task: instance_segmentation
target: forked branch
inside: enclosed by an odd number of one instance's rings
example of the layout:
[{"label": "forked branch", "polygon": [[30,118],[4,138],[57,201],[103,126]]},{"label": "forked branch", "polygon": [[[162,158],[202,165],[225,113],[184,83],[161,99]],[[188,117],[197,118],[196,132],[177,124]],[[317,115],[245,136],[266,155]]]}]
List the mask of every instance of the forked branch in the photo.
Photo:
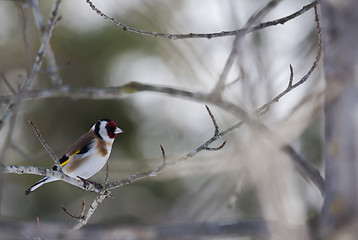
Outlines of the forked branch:
[{"label": "forked branch", "polygon": [[210,148],[209,145],[221,137],[216,131],[216,129],[219,129],[214,116],[210,110],[208,106],[205,106],[213,123],[215,130],[215,132],[212,138],[204,143],[194,150],[182,157],[171,161],[167,161],[166,158],[164,148],[160,144],[163,158],[163,162],[161,166],[141,173],[138,172],[129,177],[112,183],[108,185],[108,189],[112,190],[113,189],[120,187],[124,185],[127,185],[133,182],[144,178],[156,176],[164,171],[169,168],[175,166],[181,162],[185,161],[194,157],[198,153],[204,150],[213,151],[217,151],[222,149],[225,146],[226,142],[225,140],[219,147],[214,148]]},{"label": "forked branch", "polygon": [[61,204],[61,207],[66,214],[72,218],[79,220],[79,219],[83,219],[85,218],[84,214],[85,210],[85,201],[83,198],[82,203],[82,205],[80,215],[78,216],[76,216],[72,214],[67,210],[63,204]]}]

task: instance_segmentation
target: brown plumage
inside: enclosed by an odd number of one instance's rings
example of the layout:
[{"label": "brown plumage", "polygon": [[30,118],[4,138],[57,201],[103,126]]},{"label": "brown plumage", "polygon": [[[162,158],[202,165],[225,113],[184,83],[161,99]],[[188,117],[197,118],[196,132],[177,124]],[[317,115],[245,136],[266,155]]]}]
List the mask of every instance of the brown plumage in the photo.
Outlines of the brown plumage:
[{"label": "brown plumage", "polygon": [[93,147],[98,150],[98,153],[103,157],[104,157],[108,154],[107,145],[105,141],[96,136],[96,135],[92,129],[91,130],[78,139],[70,148],[67,152],[69,153],[65,155],[68,157],[68,163],[64,162],[63,166],[62,164],[63,170],[66,174],[72,175],[70,174],[76,169],[83,164],[86,164],[88,157],[82,157],[80,153],[85,154],[88,150],[84,148],[91,147]]},{"label": "brown plumage", "polygon": [[82,136],[68,149],[67,153],[69,157],[73,155],[78,153],[81,149],[90,142],[91,142],[97,137],[92,129],[91,130]]}]

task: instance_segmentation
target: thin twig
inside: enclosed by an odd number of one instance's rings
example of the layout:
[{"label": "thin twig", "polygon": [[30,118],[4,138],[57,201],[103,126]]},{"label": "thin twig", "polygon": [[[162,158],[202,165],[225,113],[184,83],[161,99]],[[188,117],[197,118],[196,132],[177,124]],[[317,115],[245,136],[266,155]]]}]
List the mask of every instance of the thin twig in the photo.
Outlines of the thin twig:
[{"label": "thin twig", "polygon": [[318,14],[316,4],[314,7],[315,15],[315,19],[317,31],[318,39],[318,44],[317,49],[318,49],[316,57],[314,62],[309,70],[297,83],[293,84],[293,69],[291,64],[290,67],[290,74],[289,83],[285,90],[278,94],[278,95],[255,111],[256,114],[261,114],[265,113],[272,104],[279,101],[281,98],[294,89],[299,86],[306,82],[313,72],[317,67],[321,56],[321,29]]},{"label": "thin twig", "polygon": [[52,157],[56,165],[59,172],[62,172],[62,168],[61,164],[56,155],[52,150],[48,144],[47,144],[36,126],[31,119],[32,118],[28,118],[28,121],[34,130],[38,138],[42,145],[50,156]]},{"label": "thin twig", "polygon": [[[67,210],[63,204],[61,204],[61,207],[62,209],[66,214],[72,218],[77,219],[83,219],[84,217],[83,215],[82,217],[82,212],[81,210],[81,214],[80,216],[76,216],[72,214]],[[83,208],[83,204],[81,209],[82,210]]]},{"label": "thin twig", "polygon": [[325,195],[324,191],[325,187],[325,181],[321,176],[318,170],[312,166],[309,162],[296,152],[293,147],[289,145],[284,145],[286,146],[282,147],[282,151],[292,158],[299,173],[304,177],[308,177],[317,187],[320,191],[323,197]]},{"label": "thin twig", "polygon": [[[210,109],[206,104],[205,106],[207,111],[213,123],[215,129],[213,138],[218,137],[220,133],[219,128],[219,127],[213,114]],[[226,142],[226,140],[218,147],[210,147],[207,145],[205,145],[203,149],[205,150],[212,151],[216,151],[220,150],[225,146]]]},{"label": "thin twig", "polygon": [[[232,86],[237,83],[243,79],[245,78],[241,75],[238,76],[238,77],[231,82],[227,83],[225,86],[225,88],[228,88]],[[241,68],[240,66],[240,70],[243,74],[243,72]]]},{"label": "thin twig", "polygon": [[206,147],[203,149],[210,151],[216,151],[220,150],[225,146],[227,141],[225,140],[220,146],[216,147]]},{"label": "thin twig", "polygon": [[46,55],[49,42],[52,35],[52,32],[58,20],[57,17],[58,10],[61,2],[61,0],[56,0],[56,1],[53,6],[50,15],[50,17],[48,22],[47,31],[43,34],[42,43],[39,49],[30,75],[26,81],[24,87],[23,86],[23,91],[28,91],[33,83],[36,76],[40,69],[45,55]]},{"label": "thin twig", "polygon": [[290,63],[290,76],[289,80],[288,87],[292,87],[293,80],[294,74],[292,65]]},{"label": "thin twig", "polygon": [[154,171],[149,174],[152,174],[148,176],[154,176],[158,175],[161,171],[163,171],[167,163],[166,158],[165,150],[164,148],[160,143],[160,147],[162,155],[162,162],[161,166],[157,168],[157,172],[154,172]]},{"label": "thin twig", "polygon": [[166,163],[166,156],[164,147],[161,145],[160,144],[160,148],[162,153],[163,162],[162,165],[164,166]]},{"label": "thin twig", "polygon": [[[15,113],[13,116],[13,117],[9,123],[9,129],[10,129],[6,134],[3,134],[6,136],[3,136],[3,141],[0,152],[0,164],[4,159],[9,146],[12,144],[12,140],[11,140],[14,133],[14,131],[10,130],[12,129],[16,128],[15,127],[18,114]],[[0,183],[0,187],[2,184],[3,183]]]},{"label": "thin twig", "polygon": [[290,63],[290,75],[289,79],[288,84],[285,90],[280,93],[275,97],[265,104],[258,109],[254,112],[255,114],[262,115],[268,112],[270,108],[270,107],[273,103],[277,102],[285,95],[289,92],[294,89],[293,84],[293,78],[294,74],[292,65]]},{"label": "thin twig", "polygon": [[167,94],[172,96],[181,97],[187,98],[204,102],[209,100],[207,93],[201,92],[192,92],[180,89],[178,89],[166,86],[158,85],[147,84],[138,82],[130,82],[120,86],[114,86],[101,88],[89,87],[73,88],[68,86],[64,86],[56,88],[52,88],[43,90],[31,90],[25,93],[19,93],[12,95],[0,96],[0,104],[10,104],[18,99],[22,99],[24,101],[39,99],[59,98],[80,99],[119,99],[124,97],[128,94],[131,94],[139,92],[154,92]]},{"label": "thin twig", "polygon": [[[50,68],[44,68],[40,69],[40,73],[43,73],[51,75],[53,73],[50,71],[54,71],[58,72],[65,69],[71,65],[72,63],[72,61],[70,60],[62,64],[57,66],[56,69]],[[61,84],[63,83],[59,84],[57,85],[63,85]]]},{"label": "thin twig", "polygon": [[236,30],[230,31],[223,31],[212,33],[199,33],[177,34],[171,34],[155,32],[139,29],[134,28],[127,25],[109,16],[104,13],[93,4],[90,0],[85,0],[89,5],[97,14],[121,28],[125,31],[133,32],[133,33],[155,37],[159,37],[164,38],[175,40],[184,39],[201,38],[205,38],[209,39],[214,38],[232,36],[236,36],[240,34],[245,33],[245,34],[249,33],[269,27],[274,26],[281,24],[284,24],[289,21],[301,15],[309,10],[319,3],[317,0],[303,7],[299,10],[294,13],[282,18],[271,21],[266,22],[253,26]]},{"label": "thin twig", "polygon": [[254,24],[257,22],[274,7],[282,0],[272,0],[266,4],[262,9],[252,16],[250,18],[245,25],[243,29],[246,29],[246,31],[238,32],[234,41],[233,44],[231,51],[219,78],[215,87],[212,91],[212,94],[217,98],[221,98],[222,91],[224,88],[226,84],[227,77],[232,67],[237,56],[238,50],[243,38],[247,34],[247,30]]},{"label": "thin twig", "polygon": [[[58,76],[57,69],[58,69],[56,61],[55,56],[50,43],[49,42],[46,50],[46,54],[45,58],[48,66],[48,72],[52,80],[53,84],[57,85],[61,85],[63,81],[62,80],[59,75]],[[44,37],[45,33],[46,26],[45,26],[41,13],[38,0],[32,0],[31,3],[32,4],[33,14],[35,18],[36,25],[39,30],[41,37]],[[56,25],[59,20],[58,17],[56,21],[53,25]]]},{"label": "thin twig", "polygon": [[215,136],[219,134],[219,128],[215,118],[210,109],[207,105],[205,105],[206,109],[207,110],[210,117],[213,123],[215,130],[214,134]]},{"label": "thin twig", "polygon": [[84,218],[85,214],[85,199],[82,200],[82,205],[80,214],[81,218]]},{"label": "thin twig", "polygon": [[16,91],[15,90],[8,81],[4,74],[1,72],[0,71],[0,75],[6,85],[13,94],[16,94]]}]

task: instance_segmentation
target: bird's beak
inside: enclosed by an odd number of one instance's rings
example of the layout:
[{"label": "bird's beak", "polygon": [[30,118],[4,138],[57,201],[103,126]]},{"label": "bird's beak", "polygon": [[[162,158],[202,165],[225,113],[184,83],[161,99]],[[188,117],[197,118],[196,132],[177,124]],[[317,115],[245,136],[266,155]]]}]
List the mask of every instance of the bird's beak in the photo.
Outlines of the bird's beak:
[{"label": "bird's beak", "polygon": [[117,126],[114,132],[116,134],[122,133],[124,131],[119,128]]}]

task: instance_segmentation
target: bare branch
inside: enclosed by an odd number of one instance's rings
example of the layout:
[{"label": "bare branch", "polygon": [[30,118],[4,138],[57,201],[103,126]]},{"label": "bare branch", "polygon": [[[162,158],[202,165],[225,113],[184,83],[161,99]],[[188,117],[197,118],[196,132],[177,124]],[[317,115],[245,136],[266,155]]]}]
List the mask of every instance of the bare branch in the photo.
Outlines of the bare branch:
[{"label": "bare branch", "polygon": [[303,7],[299,10],[294,13],[282,18],[275,20],[262,23],[254,26],[241,28],[241,29],[230,31],[223,31],[212,33],[199,33],[177,34],[171,34],[155,32],[139,29],[134,28],[127,25],[113,18],[108,16],[95,6],[90,0],[85,0],[95,12],[102,17],[123,29],[125,31],[133,32],[133,33],[155,37],[159,37],[164,38],[175,40],[183,39],[202,38],[206,38],[208,39],[222,37],[242,35],[266,28],[268,27],[275,26],[280,24],[284,24],[289,21],[301,15],[309,10],[319,3],[317,0]]},{"label": "bare branch", "polygon": [[187,160],[194,157],[198,152],[205,150],[212,151],[216,151],[220,150],[225,146],[226,142],[225,140],[219,147],[213,148],[207,147],[212,143],[218,139],[222,136],[219,132],[217,132],[219,128],[213,115],[208,106],[205,106],[214,124],[215,128],[215,132],[213,137],[197,148],[191,152],[180,158],[167,162],[166,160],[164,148],[160,145],[162,153],[163,159],[163,164],[159,167],[140,173],[138,172],[132,175],[131,177],[120,180],[113,183],[109,184],[107,188],[111,190],[112,189],[120,187],[129,184],[133,182],[144,178],[156,176],[165,170],[178,164],[179,163]]},{"label": "bare branch", "polygon": [[[137,173],[128,178],[123,179],[112,183],[108,185],[108,189],[112,189],[127,185],[135,181],[145,178],[149,177],[156,176],[165,170],[176,165],[181,162],[185,161],[194,157],[198,153],[204,150],[219,150],[223,148],[226,142],[217,148],[208,148],[209,145],[214,142],[221,137],[230,132],[236,129],[246,122],[242,121],[233,126],[215,136],[215,135],[203,144],[191,152],[180,158],[171,161],[157,168],[140,173]],[[297,167],[297,168],[301,174],[311,180],[323,194],[323,188],[324,180],[320,174],[313,165],[312,165],[295,151],[292,147],[283,140],[270,131],[267,127],[262,124],[258,126],[265,132],[274,138],[275,138],[278,144],[283,146],[282,149],[285,153],[289,155]]]},{"label": "bare branch", "polygon": [[218,147],[206,147],[203,149],[210,151],[216,151],[220,150],[225,146],[226,142],[226,140]]},{"label": "bare branch", "polygon": [[71,177],[65,174],[58,171],[53,171],[49,169],[38,167],[26,166],[22,166],[6,165],[0,164],[0,172],[5,173],[26,174],[32,174],[36,175],[53,177],[85,190],[93,192],[101,192],[103,189],[99,187],[99,184],[89,182],[85,185],[80,179]]},{"label": "bare branch", "polygon": [[[39,71],[42,73],[43,73],[47,74],[52,75],[55,70],[57,75],[58,75],[57,72],[62,70],[66,68],[72,64],[72,61],[70,60],[60,65],[55,67],[56,68],[43,68]],[[62,85],[62,84],[63,83],[59,84]]]},{"label": "bare branch", "polygon": [[166,156],[164,148],[161,144],[160,146],[161,150],[163,159],[163,165],[162,163],[163,167],[166,163]]},{"label": "bare branch", "polygon": [[81,214],[80,212],[81,216],[80,214],[81,218],[84,218],[85,210],[85,199],[83,199],[82,201]]},{"label": "bare branch", "polygon": [[61,204],[61,207],[66,214],[72,218],[76,219],[78,220],[83,219],[86,217],[84,216],[85,210],[85,201],[83,198],[82,202],[80,214],[80,216],[76,216],[72,214],[65,208],[63,204]]},{"label": "bare branch", "polygon": [[316,58],[313,64],[307,73],[307,74],[302,77],[302,79],[292,86],[293,89],[299,86],[305,82],[310,77],[312,73],[316,68],[320,59],[321,55],[321,47],[322,43],[321,36],[321,29],[320,22],[317,10],[317,6],[315,5],[314,7],[315,15],[316,29],[317,27],[318,44],[317,49],[318,49],[317,53]]},{"label": "bare branch", "polygon": [[32,118],[28,118],[28,120],[35,132],[39,140],[47,152],[53,159],[56,165],[59,172],[62,172],[62,168],[61,164],[56,155],[51,149],[50,147],[45,141],[38,129],[35,125],[31,119]]},{"label": "bare branch", "polygon": [[[117,181],[108,185],[107,189],[113,189],[125,185],[130,184],[131,182],[139,180],[143,178],[156,176],[168,168],[176,165],[181,162],[192,158],[198,153],[203,150],[208,150],[208,146],[215,141],[221,137],[234,130],[240,127],[246,121],[242,121],[227,129],[226,130],[215,135],[203,144],[191,152],[187,154],[183,157],[166,163],[159,167],[145,172],[135,174],[128,178]],[[318,182],[324,182],[323,178],[320,175],[318,171],[313,171],[311,172],[315,175],[317,175],[313,177],[320,181],[312,180],[316,185]],[[146,89],[150,85],[138,85],[140,90]],[[309,165],[311,169],[315,168],[308,163],[310,162],[306,162],[305,165]],[[103,190],[97,187],[99,186],[94,185],[94,187],[98,193],[98,189]],[[225,141],[218,149],[217,150],[221,149],[225,145]],[[306,170],[308,166],[300,168],[299,169]],[[311,179],[312,174],[307,174],[308,178]],[[321,185],[317,185],[319,189],[322,190]],[[162,92],[164,88],[156,88],[157,90],[161,89]],[[294,160],[298,158],[290,156]],[[298,155],[293,149],[291,150]],[[179,92],[181,90],[174,90]],[[307,175],[303,173],[301,173],[305,176]],[[148,88],[154,88],[152,86]],[[268,131],[267,127],[265,131]],[[134,84],[137,86],[138,83]],[[211,148],[214,150],[216,148]],[[289,151],[285,153],[290,153]],[[77,186],[79,185],[73,184]],[[297,163],[300,164],[300,162]]]},{"label": "bare branch", "polygon": [[42,90],[34,90],[23,93],[19,93],[12,95],[0,96],[0,104],[10,104],[18,99],[26,100],[41,99],[64,97],[71,99],[116,99],[125,97],[127,94],[131,94],[139,92],[154,92],[167,94],[173,96],[182,97],[196,100],[206,102],[204,101],[208,101],[209,97],[206,93],[198,92],[192,92],[180,89],[159,85],[154,85],[137,82],[130,82],[120,86],[115,86],[100,88],[89,87],[73,88],[66,86],[61,87]]},{"label": "bare branch", "polygon": [[[132,93],[144,91],[163,93],[173,96],[189,98],[190,99],[205,102],[209,102],[222,108],[229,112],[233,113],[238,117],[243,119],[243,120],[215,136],[211,138],[203,144],[185,156],[174,161],[166,163],[163,167],[155,169],[142,173],[137,173],[128,178],[109,184],[109,190],[124,185],[129,184],[134,181],[150,176],[155,176],[167,168],[175,165],[179,162],[181,162],[193,157],[199,152],[206,149],[208,146],[219,138],[232,131],[238,128],[243,124],[250,120],[251,116],[245,111],[239,107],[231,103],[226,102],[222,100],[213,100],[206,94],[198,92],[194,92],[157,85],[144,84],[136,82],[133,82],[117,87],[96,89],[92,88],[81,89],[81,91],[68,88],[60,88],[60,91],[54,90],[56,92],[60,95],[64,94],[70,96],[78,98],[83,97],[83,98],[100,97],[98,98],[118,97],[125,93]],[[51,94],[45,91],[40,91],[35,94],[37,97],[54,96],[50,89]],[[255,112],[259,112],[263,108],[272,104],[278,101],[270,101]],[[287,90],[280,94],[280,98],[294,88],[290,88],[287,92]]]},{"label": "bare branch", "polygon": [[23,88],[23,91],[28,91],[30,88],[35,78],[41,67],[44,57],[47,52],[47,48],[51,37],[52,36],[52,32],[57,21],[57,14],[61,0],[56,0],[52,8],[49,20],[48,22],[47,31],[43,34],[42,43],[39,49],[33,66],[32,71],[25,84]]},{"label": "bare branch", "polygon": [[[241,75],[239,76],[231,82],[227,83],[224,88],[228,88],[232,86],[243,79],[243,78]],[[242,73],[243,75],[243,71],[241,66],[240,65],[240,70]]]},{"label": "bare branch", "polygon": [[[63,204],[61,204],[61,207],[64,212],[69,216],[72,218],[77,219],[83,219],[84,217],[83,215],[82,217],[82,212],[81,210],[81,214],[80,216],[76,216],[72,214],[67,210]],[[83,204],[81,209],[82,210],[83,208]],[[84,200],[83,201],[84,203]]]},{"label": "bare branch", "polygon": [[78,230],[87,224],[89,219],[90,219],[93,214],[97,209],[98,207],[106,198],[111,196],[110,191],[106,189],[99,194],[97,196],[90,206],[88,210],[86,215],[79,219],[78,223],[70,230],[72,231],[76,231]]},{"label": "bare branch", "polygon": [[0,131],[4,125],[4,123],[8,122],[11,117],[16,111],[18,107],[18,105],[14,103],[10,103],[5,111],[5,113],[3,115],[0,119]]},{"label": "bare branch", "polygon": [[254,112],[256,114],[262,115],[268,112],[270,108],[270,107],[273,103],[277,102],[284,96],[292,90],[294,89],[293,84],[292,86],[293,80],[293,75],[294,77],[293,68],[291,64],[290,65],[290,74],[289,81],[288,85],[285,90],[280,93],[275,97],[273,99],[266,103]]},{"label": "bare branch", "polygon": [[[48,23],[48,28],[46,32],[45,32],[43,36],[41,45],[37,53],[37,55],[34,63],[32,67],[32,70],[23,87],[20,92],[27,92],[29,91],[31,86],[41,67],[46,51],[48,45],[56,22],[56,18],[59,7],[61,0],[56,0],[52,8],[52,9]],[[5,114],[1,117],[0,122],[0,130],[3,126],[14,113],[18,108],[19,103],[20,105],[21,99],[22,98],[15,98],[16,101],[12,102],[8,107],[5,112]]]},{"label": "bare branch", "polygon": [[290,74],[289,83],[286,89],[270,101],[265,104],[256,111],[254,112],[257,114],[261,114],[265,113],[272,104],[279,101],[279,100],[289,92],[306,82],[313,72],[317,67],[321,56],[321,44],[322,46],[321,37],[321,28],[316,4],[315,6],[314,4],[315,18],[318,39],[317,54],[315,60],[309,70],[297,83],[293,84],[293,69],[291,65],[290,66]]},{"label": "bare branch", "polygon": [[16,94],[16,91],[15,90],[8,81],[4,74],[1,72],[0,71],[0,75],[6,85],[13,94]]},{"label": "bare branch", "polygon": [[[39,234],[44,239],[65,239],[88,240],[98,236],[102,239],[110,240],[121,239],[130,239],[134,240],[145,239],[149,240],[154,239],[168,240],[181,239],[236,239],[239,237],[250,237],[257,236],[257,239],[264,239],[268,234],[270,224],[276,224],[274,222],[259,220],[239,220],[225,222],[221,221],[215,222],[211,221],[180,224],[167,224],[159,226],[155,225],[150,226],[141,224],[135,225],[130,224],[125,226],[121,226],[114,229],[110,227],[104,227],[100,225],[94,225],[89,228],[83,229],[74,233],[64,233],[64,229],[68,226],[64,223],[44,222],[41,228],[34,228],[32,223],[21,221],[0,222],[0,231],[4,239],[40,239]],[[305,226],[299,226],[291,225],[294,229],[301,229],[304,231]]]},{"label": "bare branch", "polygon": [[219,134],[219,128],[215,118],[210,109],[207,105],[205,105],[206,109],[207,110],[210,117],[211,118],[214,125],[215,130],[214,134],[215,136]]},{"label": "bare branch", "polygon": [[[323,196],[324,194],[324,186],[325,182],[319,171],[309,162],[296,152],[293,147],[281,139],[278,142],[282,142],[283,146],[281,149],[283,152],[290,156],[296,167],[296,168],[301,175],[306,178],[313,182],[320,191]],[[216,136],[213,137],[201,146],[192,152],[187,155],[189,157],[193,157],[202,150],[208,150],[207,146],[215,141],[219,138],[242,126],[246,121],[240,121],[240,122],[229,128],[221,132]],[[222,146],[220,146],[218,150],[222,148],[225,145],[225,141]],[[265,131],[269,131],[270,129],[264,128]],[[290,75],[293,76],[293,70]],[[211,149],[215,150],[218,148],[213,148]],[[275,133],[270,135],[275,136]],[[258,109],[256,112],[261,109]],[[182,159],[185,160],[187,159]]]},{"label": "bare branch", "polygon": [[288,88],[292,87],[293,79],[294,76],[293,69],[292,65],[290,63],[290,75],[288,87],[290,87]]},{"label": "bare branch", "polygon": [[[48,72],[52,80],[53,84],[57,85],[61,85],[63,81],[62,80],[59,75],[58,76],[57,69],[58,69],[54,53],[52,50],[51,45],[49,42],[46,50],[46,54],[45,58],[48,66]],[[36,25],[39,30],[40,34],[41,32],[41,37],[42,37],[46,36],[44,35],[46,27],[42,18],[39,6],[39,4],[38,0],[32,0],[30,3],[32,4],[33,14],[35,18]],[[57,20],[52,25],[56,25],[59,20],[58,17]]]},{"label": "bare branch", "polygon": [[325,187],[325,181],[317,169],[313,167],[310,163],[296,152],[293,147],[289,145],[285,145],[282,149],[283,153],[284,152],[292,158],[294,163],[297,170],[303,177],[307,177],[309,180],[313,182],[320,191],[323,197],[325,195],[324,191]]},{"label": "bare branch", "polygon": [[[8,148],[11,144],[11,139],[14,132],[10,130],[15,128],[17,114],[15,114],[11,121],[9,123],[9,131],[7,131],[6,135],[4,134],[6,136],[3,136],[3,141],[2,148],[0,148],[0,163],[4,160],[5,156],[6,153]],[[1,182],[0,185],[1,187]]]},{"label": "bare branch", "polygon": [[68,97],[77,99],[81,98],[94,99],[111,99],[123,97],[126,94],[132,94],[138,92],[154,92],[168,94],[168,95],[186,98],[202,102],[207,102],[216,105],[233,114],[242,120],[249,121],[251,117],[245,110],[235,104],[214,98],[209,94],[199,92],[195,92],[159,85],[146,84],[137,82],[131,82],[118,87],[96,88],[88,88],[72,89],[67,87],[63,87],[56,89],[32,91],[25,93],[19,93],[19,95],[11,96],[6,96],[0,97],[0,102],[5,102],[18,97],[25,99],[29,97],[31,92],[33,98],[49,98],[57,96]]},{"label": "bare branch", "polygon": [[[167,161],[166,163],[166,156],[164,147],[160,144],[161,154],[162,152],[162,158],[163,158],[161,166],[158,168],[158,173],[160,173],[166,165]],[[153,176],[153,173],[152,174]]]},{"label": "bare branch", "polygon": [[[224,68],[216,85],[212,92],[213,95],[217,98],[221,98],[222,91],[224,88],[226,84],[227,77],[233,65],[236,58],[239,47],[243,39],[247,32],[248,31],[242,31],[244,32],[239,32],[236,36],[235,40],[234,40],[232,49],[224,67]],[[252,16],[250,18],[245,25],[244,29],[248,30],[247,29],[258,21],[267,13],[281,1],[282,0],[272,0],[266,4],[262,9]]]}]

